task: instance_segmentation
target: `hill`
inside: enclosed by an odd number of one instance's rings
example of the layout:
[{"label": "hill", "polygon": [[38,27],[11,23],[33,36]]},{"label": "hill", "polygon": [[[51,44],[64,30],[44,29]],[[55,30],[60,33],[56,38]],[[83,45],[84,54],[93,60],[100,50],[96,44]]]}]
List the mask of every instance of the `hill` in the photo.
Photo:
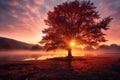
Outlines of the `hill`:
[{"label": "hill", "polygon": [[5,50],[18,49],[16,50],[23,49],[30,49],[33,45],[34,44],[30,44],[23,42],[12,39],[8,38],[0,37],[0,50]]}]

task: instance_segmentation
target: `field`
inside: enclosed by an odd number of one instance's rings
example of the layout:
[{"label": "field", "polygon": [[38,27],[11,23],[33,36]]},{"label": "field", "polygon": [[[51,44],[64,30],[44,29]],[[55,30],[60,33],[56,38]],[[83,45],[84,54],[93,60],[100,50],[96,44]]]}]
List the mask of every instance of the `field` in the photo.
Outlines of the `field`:
[{"label": "field", "polygon": [[19,61],[0,61],[0,80],[120,80],[120,56],[116,56],[102,57],[103,56],[99,57],[98,56],[94,57],[89,57],[86,56],[82,57],[74,57],[72,62],[69,62],[65,60],[67,58],[55,58],[44,60]]}]

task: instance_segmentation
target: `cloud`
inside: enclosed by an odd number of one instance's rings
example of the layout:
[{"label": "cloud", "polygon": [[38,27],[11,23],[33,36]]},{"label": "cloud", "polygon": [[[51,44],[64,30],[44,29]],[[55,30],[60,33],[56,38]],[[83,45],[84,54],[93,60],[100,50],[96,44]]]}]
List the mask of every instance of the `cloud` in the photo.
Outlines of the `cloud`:
[{"label": "cloud", "polygon": [[[42,35],[43,35],[41,31],[42,30],[47,27],[44,22],[44,18],[45,20],[47,16],[47,12],[53,9],[53,7],[57,5],[62,3],[63,2],[68,0],[0,0],[0,35],[7,37],[16,38],[14,39],[22,40],[26,42],[29,42],[34,43],[40,40]],[[120,0],[92,0],[92,2],[94,2],[97,7],[98,12],[99,11],[102,18],[108,16],[112,16],[114,19],[110,25],[112,25],[111,26],[110,30],[106,32],[107,36],[106,36],[108,40],[112,40],[115,41],[115,39],[118,40],[120,40],[120,32],[119,34],[120,26],[119,28],[120,22],[120,4]],[[69,0],[71,1],[73,0]]]},{"label": "cloud", "polygon": [[101,1],[99,5],[101,7],[101,11],[106,14],[110,14],[112,16],[116,18],[120,17],[119,15],[120,11],[120,4],[119,6],[120,2],[119,0],[112,1],[114,0],[104,0],[106,1]]},{"label": "cloud", "polygon": [[109,41],[107,43],[109,44],[115,42],[113,43],[117,43],[120,44],[119,42],[120,38],[120,34],[119,36],[120,32],[119,33],[120,28],[119,24],[120,26],[120,20],[119,22],[120,18],[120,14],[119,16],[120,12],[120,7],[119,3],[120,5],[120,0],[114,0],[116,1],[110,0],[101,0],[98,4],[99,10],[100,8],[100,13],[102,16],[103,17],[111,16],[113,19],[111,23],[110,24],[110,29],[105,33],[107,34],[106,37]]},{"label": "cloud", "polygon": [[9,3],[8,4],[12,6],[16,6],[20,4],[16,1],[18,0],[11,0],[7,2]]},{"label": "cloud", "polygon": [[33,1],[37,4],[41,4],[39,5],[44,4],[44,0],[35,0]]}]

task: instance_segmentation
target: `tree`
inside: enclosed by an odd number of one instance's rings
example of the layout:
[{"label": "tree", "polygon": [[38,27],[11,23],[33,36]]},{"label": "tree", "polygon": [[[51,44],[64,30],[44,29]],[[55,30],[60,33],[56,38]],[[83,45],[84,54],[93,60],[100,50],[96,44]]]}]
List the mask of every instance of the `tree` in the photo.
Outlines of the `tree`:
[{"label": "tree", "polygon": [[41,50],[43,48],[37,44],[33,46],[32,46],[31,50]]},{"label": "tree", "polygon": [[93,46],[97,46],[100,42],[105,42],[106,40],[104,36],[105,34],[101,31],[106,30],[110,29],[109,28],[108,24],[112,19],[111,17],[107,17],[103,19],[100,22],[100,16],[96,10],[96,8],[92,2],[90,1],[80,1],[77,0],[73,1],[68,1],[56,6],[55,6],[53,11],[49,11],[47,15],[48,15],[47,20],[45,20],[46,25],[50,26],[48,28],[43,30],[43,32],[45,35],[40,42],[42,44],[44,44],[45,49],[49,51],[49,50],[53,50],[59,48],[65,49],[68,50],[68,59],[72,60],[72,53],[71,55],[72,46],[77,45],[81,45],[81,44]]}]

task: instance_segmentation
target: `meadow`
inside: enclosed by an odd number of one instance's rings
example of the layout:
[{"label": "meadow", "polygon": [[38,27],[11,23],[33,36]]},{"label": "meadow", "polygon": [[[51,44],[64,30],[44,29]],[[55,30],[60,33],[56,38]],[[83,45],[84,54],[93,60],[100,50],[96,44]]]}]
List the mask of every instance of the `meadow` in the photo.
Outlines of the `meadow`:
[{"label": "meadow", "polygon": [[[47,57],[47,59],[35,60],[0,60],[0,80],[120,80],[120,55],[119,53],[113,54],[115,53],[109,54],[111,53],[107,53],[106,54],[98,55],[100,56],[96,55],[89,56],[91,55],[81,56],[74,56],[72,62],[67,61],[65,55],[60,57],[61,56],[55,57]],[[47,56],[47,53],[46,54]]]}]

